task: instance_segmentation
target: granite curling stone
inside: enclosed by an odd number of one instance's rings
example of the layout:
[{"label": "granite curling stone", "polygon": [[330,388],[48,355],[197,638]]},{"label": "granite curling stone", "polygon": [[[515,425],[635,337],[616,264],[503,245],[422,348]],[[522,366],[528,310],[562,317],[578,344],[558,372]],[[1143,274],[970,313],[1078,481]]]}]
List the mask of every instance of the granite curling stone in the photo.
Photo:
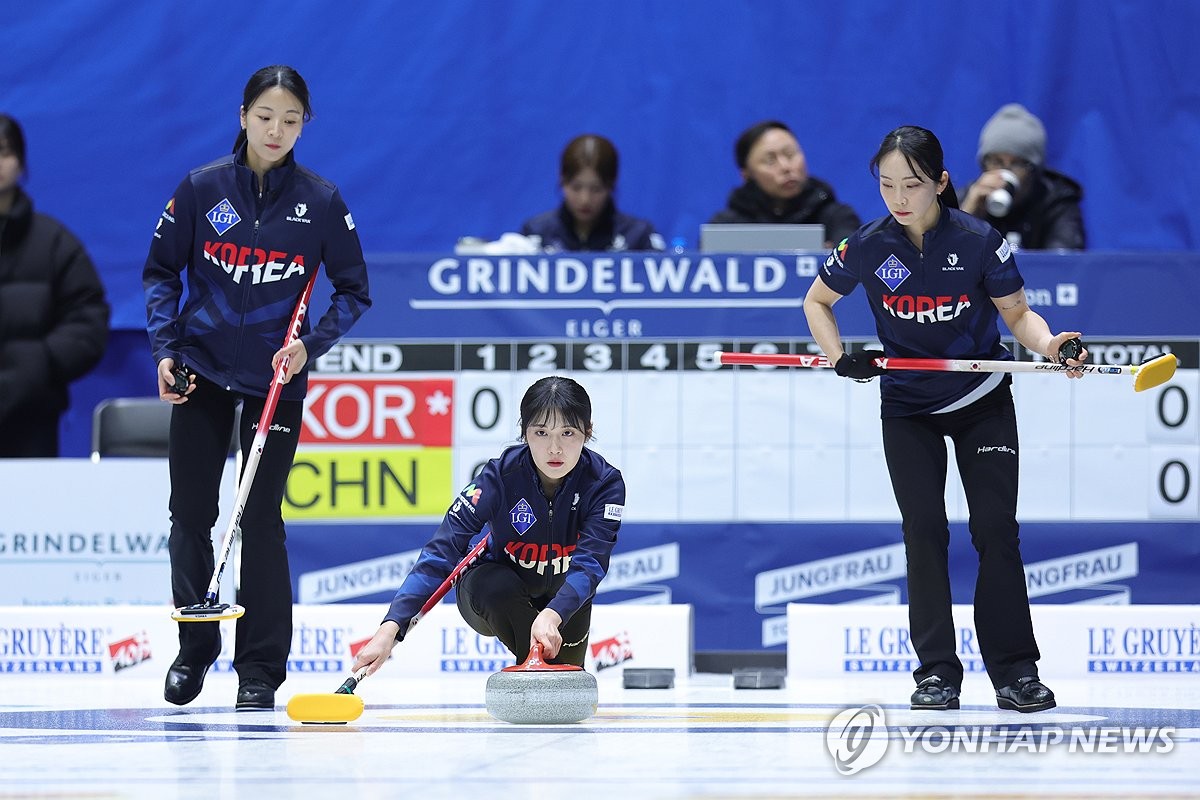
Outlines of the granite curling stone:
[{"label": "granite curling stone", "polygon": [[504,669],[490,676],[486,685],[486,708],[489,714],[502,721],[517,724],[564,724],[580,722],[595,714],[598,702],[598,689],[595,677],[578,666],[570,665],[548,664],[542,659],[540,645],[535,645],[524,663]]},{"label": "granite curling stone", "polygon": [[752,667],[750,668],[737,668],[733,670],[733,685],[735,689],[784,689],[786,684],[786,669],[763,667]]}]

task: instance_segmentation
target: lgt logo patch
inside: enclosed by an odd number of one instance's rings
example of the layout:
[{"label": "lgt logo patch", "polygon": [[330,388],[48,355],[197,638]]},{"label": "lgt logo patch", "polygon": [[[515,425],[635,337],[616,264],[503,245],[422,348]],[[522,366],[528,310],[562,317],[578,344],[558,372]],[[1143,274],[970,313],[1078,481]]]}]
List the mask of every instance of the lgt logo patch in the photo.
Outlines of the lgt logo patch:
[{"label": "lgt logo patch", "polygon": [[519,535],[523,535],[536,523],[536,518],[531,507],[526,500],[522,497],[510,512],[510,519],[513,527]]},{"label": "lgt logo patch", "polygon": [[216,205],[205,216],[219,236],[223,234],[242,220],[226,197]]},{"label": "lgt logo patch", "polygon": [[880,278],[891,291],[895,291],[911,274],[904,264],[893,254],[888,257],[875,271],[876,276]]}]

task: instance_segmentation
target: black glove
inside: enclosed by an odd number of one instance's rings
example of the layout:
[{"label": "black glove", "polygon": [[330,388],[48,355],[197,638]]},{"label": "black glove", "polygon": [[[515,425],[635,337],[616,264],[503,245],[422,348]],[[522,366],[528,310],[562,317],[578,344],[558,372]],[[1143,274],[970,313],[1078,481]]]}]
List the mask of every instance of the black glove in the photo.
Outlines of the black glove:
[{"label": "black glove", "polygon": [[876,358],[885,358],[885,353],[880,350],[866,350],[855,353],[844,353],[836,363],[834,368],[837,375],[850,378],[862,382],[868,381],[877,375],[883,375],[886,371],[873,363]]}]

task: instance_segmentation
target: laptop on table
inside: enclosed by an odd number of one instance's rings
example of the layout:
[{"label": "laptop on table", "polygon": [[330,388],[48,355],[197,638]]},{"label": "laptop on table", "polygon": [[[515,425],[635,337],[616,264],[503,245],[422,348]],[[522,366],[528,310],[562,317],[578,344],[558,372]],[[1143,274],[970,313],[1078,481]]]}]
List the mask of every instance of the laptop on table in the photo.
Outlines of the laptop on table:
[{"label": "laptop on table", "polygon": [[700,252],[742,252],[825,251],[825,227],[821,224],[705,224],[700,225]]}]

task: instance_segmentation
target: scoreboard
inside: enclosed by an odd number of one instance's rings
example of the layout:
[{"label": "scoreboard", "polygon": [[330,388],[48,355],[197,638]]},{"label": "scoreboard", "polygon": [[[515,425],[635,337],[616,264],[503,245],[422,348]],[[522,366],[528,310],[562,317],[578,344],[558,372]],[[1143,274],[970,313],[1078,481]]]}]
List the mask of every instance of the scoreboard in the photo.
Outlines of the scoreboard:
[{"label": "scoreboard", "polygon": [[[590,445],[623,471],[628,485],[627,520],[668,522],[898,520],[881,449],[878,384],[856,384],[825,370],[717,366],[714,351],[816,353],[812,340],[728,340],[454,342],[346,341],[317,362],[306,407],[301,449],[288,491],[290,519],[441,517],[456,488],[467,484],[482,464],[516,441],[519,400],[530,383],[545,374],[567,374],[582,383],[592,397],[596,440]],[[1054,374],[1019,374],[1013,380],[1022,448],[1021,517],[1047,520],[1196,518],[1197,514],[1197,372],[1184,368],[1169,384],[1135,394],[1129,376],[1092,375],[1075,382]],[[1200,340],[1088,340],[1095,363],[1130,363],[1170,350],[1186,365],[1200,359]],[[952,461],[947,496],[952,519],[965,519],[967,512]],[[847,342],[853,350],[878,345],[866,339]],[[1010,341],[1020,358],[1030,356]]]}]

